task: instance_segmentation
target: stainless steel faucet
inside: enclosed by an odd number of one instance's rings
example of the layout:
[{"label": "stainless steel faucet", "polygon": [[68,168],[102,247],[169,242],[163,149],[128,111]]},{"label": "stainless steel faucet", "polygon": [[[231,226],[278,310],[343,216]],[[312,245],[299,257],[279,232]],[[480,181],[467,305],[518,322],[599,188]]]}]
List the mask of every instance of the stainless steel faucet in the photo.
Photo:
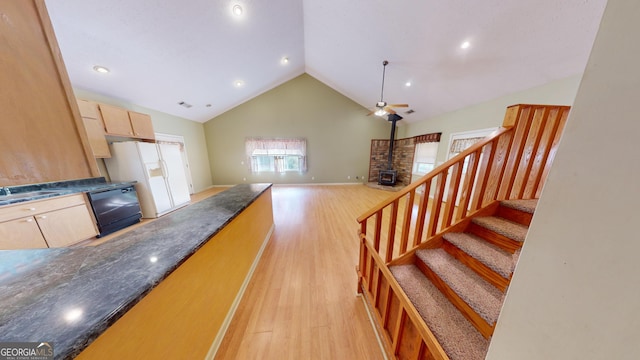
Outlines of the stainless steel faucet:
[{"label": "stainless steel faucet", "polygon": [[11,193],[10,189],[8,188],[10,187],[5,187],[1,188],[4,190],[5,195],[10,195]]}]

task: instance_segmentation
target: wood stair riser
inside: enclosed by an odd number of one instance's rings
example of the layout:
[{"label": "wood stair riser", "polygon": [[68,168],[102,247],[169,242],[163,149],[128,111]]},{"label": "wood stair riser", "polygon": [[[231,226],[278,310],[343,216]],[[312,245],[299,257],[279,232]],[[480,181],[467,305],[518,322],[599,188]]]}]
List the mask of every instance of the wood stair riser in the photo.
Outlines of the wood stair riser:
[{"label": "wood stair riser", "polygon": [[474,223],[471,223],[466,231],[467,232],[475,235],[480,237],[484,239],[488,242],[499,247],[508,252],[512,254],[517,250],[521,249],[522,243],[509,238],[503,235],[497,233],[491,230]]},{"label": "wood stair riser", "polygon": [[495,216],[501,217],[508,220],[527,226],[530,226],[533,214],[523,211],[515,209],[505,206],[499,206]]},{"label": "wood stair riser", "polygon": [[491,284],[503,292],[505,291],[511,279],[506,279],[496,272],[481,262],[454,245],[445,240],[442,246],[444,250],[456,259],[471,269]]},{"label": "wood stair riser", "polygon": [[467,304],[464,300],[459,297],[457,293],[422,261],[418,259],[415,264],[420,270],[447,298],[460,312],[478,331],[484,338],[489,339],[493,334],[495,323],[493,326],[489,324]]}]

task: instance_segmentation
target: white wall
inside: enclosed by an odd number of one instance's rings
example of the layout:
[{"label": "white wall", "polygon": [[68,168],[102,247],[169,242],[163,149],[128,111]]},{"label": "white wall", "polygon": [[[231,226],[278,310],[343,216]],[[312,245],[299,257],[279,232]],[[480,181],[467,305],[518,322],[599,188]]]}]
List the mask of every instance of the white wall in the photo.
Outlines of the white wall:
[{"label": "white wall", "polygon": [[437,132],[442,132],[441,142],[436,160],[439,164],[447,159],[450,135],[453,133],[501,126],[507,107],[516,104],[538,104],[571,105],[574,100],[582,75],[576,75],[571,77],[554,81],[541,86],[510,94],[480,104],[474,105],[412,124],[405,124],[400,129],[399,137],[409,137],[422,134]]},{"label": "white wall", "polygon": [[640,162],[638,158],[640,123],[637,104],[640,99],[640,42],[635,38],[640,32],[640,1],[609,0],[588,64],[576,97],[554,164],[547,181],[499,320],[487,358],[492,360],[563,359],[638,359],[640,355],[640,238],[637,228],[640,199]]}]

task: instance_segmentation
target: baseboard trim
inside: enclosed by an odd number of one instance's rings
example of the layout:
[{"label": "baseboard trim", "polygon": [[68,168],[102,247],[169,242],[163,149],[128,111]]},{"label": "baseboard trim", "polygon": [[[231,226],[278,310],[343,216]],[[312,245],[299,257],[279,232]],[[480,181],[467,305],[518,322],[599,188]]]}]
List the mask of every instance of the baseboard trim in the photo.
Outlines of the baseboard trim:
[{"label": "baseboard trim", "polygon": [[248,273],[225,318],[220,329],[213,342],[204,360],[213,360],[231,323],[232,320],[245,292],[266,247],[270,239],[275,228],[275,224],[272,225],[268,232]]},{"label": "baseboard trim", "polygon": [[363,294],[358,294],[356,295],[362,299],[363,305],[365,309],[374,332],[379,346],[384,359],[389,360],[384,344],[375,322],[369,305]]}]

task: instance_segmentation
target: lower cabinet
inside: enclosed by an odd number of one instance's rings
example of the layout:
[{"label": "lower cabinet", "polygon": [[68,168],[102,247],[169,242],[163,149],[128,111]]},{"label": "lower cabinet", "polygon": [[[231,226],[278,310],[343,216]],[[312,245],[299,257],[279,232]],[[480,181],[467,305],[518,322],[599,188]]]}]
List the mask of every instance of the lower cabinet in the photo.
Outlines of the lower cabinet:
[{"label": "lower cabinet", "polygon": [[93,220],[89,213],[85,205],[79,205],[72,207],[50,212],[39,215],[35,217],[39,227],[49,247],[64,247],[97,235]]},{"label": "lower cabinet", "polygon": [[34,217],[31,216],[0,223],[0,250],[22,249],[46,248],[47,244]]},{"label": "lower cabinet", "polygon": [[26,249],[33,248],[64,247],[91,238],[98,234],[94,219],[86,203],[84,193],[22,203],[0,207],[0,250]]}]

